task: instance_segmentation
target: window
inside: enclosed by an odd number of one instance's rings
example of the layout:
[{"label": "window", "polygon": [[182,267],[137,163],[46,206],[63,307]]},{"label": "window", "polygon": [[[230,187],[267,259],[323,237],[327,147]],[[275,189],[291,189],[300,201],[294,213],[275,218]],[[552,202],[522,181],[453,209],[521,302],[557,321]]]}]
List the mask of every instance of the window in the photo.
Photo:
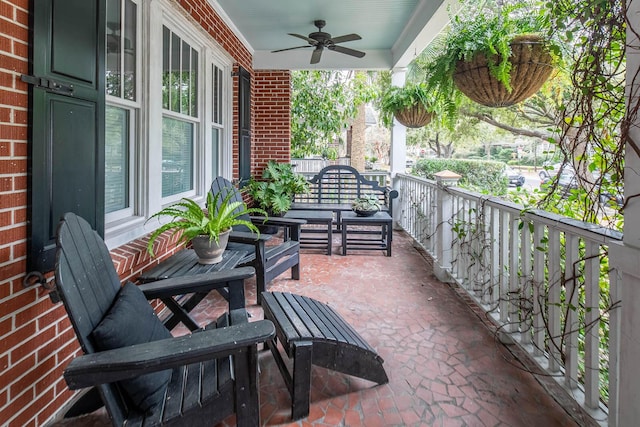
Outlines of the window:
[{"label": "window", "polygon": [[163,31],[163,59],[162,92],[163,113],[162,128],[162,198],[181,195],[194,190],[194,157],[197,141],[199,119],[198,112],[198,52],[188,43],[164,26]]},{"label": "window", "polygon": [[222,134],[224,129],[223,114],[223,100],[224,96],[223,87],[223,77],[222,70],[215,65],[212,65],[212,80],[211,84],[212,96],[211,108],[212,116],[211,144],[212,152],[212,176],[215,177],[221,175],[220,153]]},{"label": "window", "polygon": [[106,89],[107,101],[105,123],[105,202],[106,224],[133,215],[135,208],[135,189],[132,183],[136,173],[136,162],[135,151],[137,139],[137,118],[139,107],[137,90],[138,49],[137,29],[138,25],[138,6],[133,0],[107,0],[106,68]]},{"label": "window", "polygon": [[182,13],[176,13],[179,6],[174,1],[163,0],[107,0],[106,117],[105,189],[106,217],[105,237],[109,247],[115,247],[150,232],[156,222],[145,224],[145,219],[165,206],[186,196],[200,202],[204,199],[214,177],[221,175],[230,178],[232,160],[231,121],[231,58]]}]

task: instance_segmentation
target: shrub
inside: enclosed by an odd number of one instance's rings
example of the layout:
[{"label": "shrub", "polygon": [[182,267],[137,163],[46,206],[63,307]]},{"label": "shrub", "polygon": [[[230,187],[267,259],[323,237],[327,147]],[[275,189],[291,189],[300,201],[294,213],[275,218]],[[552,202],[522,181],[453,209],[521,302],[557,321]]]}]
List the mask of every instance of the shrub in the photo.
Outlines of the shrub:
[{"label": "shrub", "polygon": [[462,176],[459,183],[461,187],[484,193],[496,195],[502,195],[507,193],[507,181],[503,174],[505,166],[504,162],[476,160],[448,159],[421,159],[415,165],[413,171],[415,175],[428,179],[435,180],[434,174],[444,170],[449,170]]}]

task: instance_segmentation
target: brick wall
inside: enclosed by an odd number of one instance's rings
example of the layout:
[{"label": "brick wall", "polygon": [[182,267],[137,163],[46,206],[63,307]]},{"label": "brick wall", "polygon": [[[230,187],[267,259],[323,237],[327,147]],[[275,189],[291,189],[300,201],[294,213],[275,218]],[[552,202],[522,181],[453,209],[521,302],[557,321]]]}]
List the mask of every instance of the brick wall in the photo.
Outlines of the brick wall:
[{"label": "brick wall", "polygon": [[[61,304],[52,304],[42,287],[23,288],[26,266],[27,214],[27,168],[28,164],[27,123],[28,94],[26,85],[20,81],[20,75],[28,72],[28,40],[29,0],[0,0],[0,424],[10,426],[43,426],[75,395],[68,390],[62,376],[63,368],[79,350],[73,331]],[[181,0],[176,2],[235,58],[236,62],[254,75],[251,93],[256,94],[252,114],[254,121],[254,168],[272,158],[289,159],[288,96],[289,72],[269,72],[253,73],[251,54],[215,14],[206,0]],[[149,258],[145,251],[146,239],[139,239],[111,251],[114,263],[122,280],[134,278],[159,260]],[[156,243],[156,253],[163,259],[175,250],[174,241],[166,237]],[[237,159],[237,121],[234,120],[234,159]],[[234,98],[237,93],[237,77],[234,81]],[[237,102],[234,101],[234,117],[237,117]],[[233,171],[237,177],[237,163]],[[271,142],[276,149],[268,148]],[[261,96],[261,89],[268,92]]]},{"label": "brick wall", "polygon": [[289,70],[256,70],[254,74],[254,89],[255,118],[253,124],[254,133],[253,144],[253,169],[259,176],[268,160],[272,159],[282,162],[290,162],[290,139],[291,135],[290,118],[290,92],[291,76]]}]

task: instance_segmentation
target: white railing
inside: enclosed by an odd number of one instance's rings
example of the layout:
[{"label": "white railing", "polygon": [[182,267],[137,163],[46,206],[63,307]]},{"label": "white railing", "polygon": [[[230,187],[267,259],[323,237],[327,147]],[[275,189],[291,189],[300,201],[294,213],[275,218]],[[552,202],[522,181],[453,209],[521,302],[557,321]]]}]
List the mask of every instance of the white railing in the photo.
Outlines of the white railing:
[{"label": "white railing", "polygon": [[438,186],[435,182],[399,173],[394,180],[394,188],[400,192],[395,210],[397,222],[434,258],[434,271],[441,280],[459,283],[498,325],[498,338],[518,344],[531,355],[541,368],[554,377],[593,418],[603,425],[617,426],[613,409],[617,403],[620,312],[619,292],[616,272],[609,269],[607,251],[610,243],[622,241],[622,234],[602,227],[537,210],[525,210],[519,205],[452,187]]},{"label": "white railing", "polygon": [[318,172],[323,168],[331,164],[350,165],[350,158],[346,157],[341,157],[336,160],[332,161],[327,159],[320,158],[304,159],[296,159],[292,158],[290,162],[294,167],[294,171],[298,173],[307,175],[310,174],[314,174]]}]

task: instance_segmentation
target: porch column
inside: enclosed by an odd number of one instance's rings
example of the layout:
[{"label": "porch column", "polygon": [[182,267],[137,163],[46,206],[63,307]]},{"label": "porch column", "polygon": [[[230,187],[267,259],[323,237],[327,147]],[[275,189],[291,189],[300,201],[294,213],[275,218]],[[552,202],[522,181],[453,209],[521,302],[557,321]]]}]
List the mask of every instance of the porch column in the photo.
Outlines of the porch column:
[{"label": "porch column", "polygon": [[[618,317],[621,331],[610,339],[619,339],[619,372],[610,372],[610,377],[618,378],[618,389],[611,392],[617,392],[618,400],[617,407],[609,407],[609,426],[626,426],[637,425],[640,415],[640,371],[637,364],[640,359],[640,198],[630,197],[640,193],[640,161],[633,148],[628,145],[625,154],[625,171],[624,184],[627,203],[624,213],[624,236],[622,245],[612,245],[609,250],[610,263],[617,270],[619,283],[619,292],[617,296],[621,303],[621,308]],[[627,101],[637,102],[639,96],[640,84],[637,80],[636,74],[640,68],[640,52],[638,48],[638,40],[633,28],[627,28]],[[627,12],[628,22],[640,22],[640,4],[636,2],[627,2]],[[640,119],[637,115],[630,127],[630,139],[636,147],[640,146]],[[611,333],[613,336],[615,326],[612,318],[611,324]],[[616,300],[612,293],[612,301]]]},{"label": "porch column", "polygon": [[[397,187],[397,183],[395,177],[397,173],[404,173],[406,170],[406,127],[394,119],[391,131],[390,164],[390,174],[392,182],[392,186],[395,190],[400,191]],[[404,86],[406,75],[406,69],[394,69],[392,73],[392,85],[401,87]],[[401,212],[395,208],[393,215],[393,224],[398,224]]]},{"label": "porch column", "polygon": [[[393,179],[397,173],[404,173],[406,169],[406,127],[394,119],[393,126],[391,132],[390,165],[391,178]],[[392,76],[392,85],[401,87],[404,86],[406,75],[406,70],[404,69],[394,69]]]}]

